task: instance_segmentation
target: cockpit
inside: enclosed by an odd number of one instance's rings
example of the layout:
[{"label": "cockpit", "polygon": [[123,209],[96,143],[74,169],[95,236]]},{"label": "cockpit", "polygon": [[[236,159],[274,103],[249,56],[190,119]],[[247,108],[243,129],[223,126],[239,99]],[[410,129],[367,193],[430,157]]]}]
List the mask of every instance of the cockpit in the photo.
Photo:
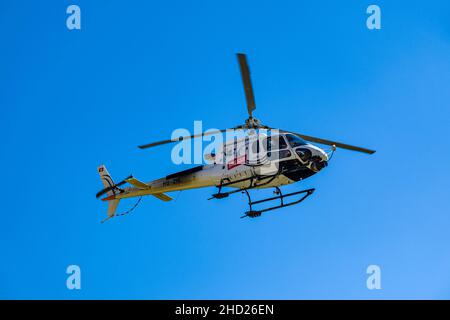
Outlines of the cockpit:
[{"label": "cockpit", "polygon": [[327,165],[328,157],[325,151],[307,142],[296,134],[285,132],[273,134],[275,133],[270,134],[264,134],[248,136],[240,140],[236,140],[232,143],[227,144],[224,157],[232,155],[232,166],[240,162],[244,162],[249,166],[257,167],[269,163],[283,168],[287,166],[290,172],[294,168],[300,168],[297,170],[306,170],[306,172],[317,172]]},{"label": "cockpit", "polygon": [[266,149],[269,160],[274,161],[299,161],[303,166],[307,167],[316,172],[321,170],[327,164],[328,156],[323,150],[313,145],[308,143],[300,137],[291,133],[279,133],[281,134],[266,137],[263,141],[263,145]]}]

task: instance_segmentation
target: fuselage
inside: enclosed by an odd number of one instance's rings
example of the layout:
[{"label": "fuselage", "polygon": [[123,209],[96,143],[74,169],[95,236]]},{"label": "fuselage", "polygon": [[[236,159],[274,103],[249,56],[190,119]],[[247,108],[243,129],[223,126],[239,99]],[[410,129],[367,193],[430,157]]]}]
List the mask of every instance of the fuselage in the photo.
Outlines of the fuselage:
[{"label": "fuselage", "polygon": [[271,146],[262,157],[258,155],[256,160],[252,161],[246,152],[249,148],[248,144],[241,152],[235,147],[231,147],[229,152],[224,149],[228,156],[224,161],[213,161],[213,163],[199,166],[175,173],[147,183],[148,187],[144,189],[133,187],[126,187],[123,193],[115,195],[117,199],[198,188],[213,186],[218,187],[225,184],[230,187],[239,188],[248,188],[252,182],[252,188],[265,188],[286,185],[303,180],[317,173],[327,165],[328,155],[324,150],[301,139],[297,136],[289,133],[284,133],[273,137],[269,137]]}]

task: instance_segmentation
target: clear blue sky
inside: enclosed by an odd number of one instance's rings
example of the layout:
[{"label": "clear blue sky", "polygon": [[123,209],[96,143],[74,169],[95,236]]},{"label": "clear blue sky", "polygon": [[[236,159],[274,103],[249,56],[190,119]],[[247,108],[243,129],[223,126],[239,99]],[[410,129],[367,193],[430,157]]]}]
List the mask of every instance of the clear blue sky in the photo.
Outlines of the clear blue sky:
[{"label": "clear blue sky", "polygon": [[[0,5],[0,123],[1,147],[0,298],[146,298],[326,298],[450,298],[450,174],[449,170],[450,80],[450,5],[448,1],[170,1],[116,1],[98,2],[79,0],[54,2],[30,1],[2,1]],[[136,145],[169,137],[174,128],[192,128],[194,120],[203,120],[205,128],[240,125],[247,116],[235,52],[248,52],[257,102],[256,116],[269,125],[376,149],[373,157],[339,149],[326,171],[286,190],[315,187],[317,192],[304,203],[255,219],[238,219],[247,206],[243,195],[220,201],[207,201],[214,188],[182,192],[169,204],[147,197],[133,215],[100,224],[106,212],[105,204],[95,199],[95,193],[102,187],[95,168],[103,162],[116,180],[132,174],[146,181],[183,169],[170,162],[170,147],[142,151]],[[82,31],[68,31],[65,24],[67,5],[77,3],[82,9]],[[375,2],[382,9],[382,30],[370,32],[366,27],[366,7]],[[377,263],[382,269],[382,291],[371,291],[366,288],[366,266]],[[66,266],[77,263],[82,269],[82,291],[66,290]],[[122,210],[134,204],[127,201]]]}]

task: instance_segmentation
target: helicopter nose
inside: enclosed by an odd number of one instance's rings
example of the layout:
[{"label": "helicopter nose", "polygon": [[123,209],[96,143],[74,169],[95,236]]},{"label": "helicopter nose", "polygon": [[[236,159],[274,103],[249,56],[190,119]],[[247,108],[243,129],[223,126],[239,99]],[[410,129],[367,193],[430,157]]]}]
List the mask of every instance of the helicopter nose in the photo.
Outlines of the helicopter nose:
[{"label": "helicopter nose", "polygon": [[321,170],[327,166],[329,158],[327,153],[323,150],[320,148],[316,147],[314,148],[315,152],[315,156],[312,158],[314,159],[311,164],[311,169],[313,169],[313,171],[317,172]]},{"label": "helicopter nose", "polygon": [[313,161],[311,164],[311,169],[313,169],[313,171],[317,172],[321,170],[327,166],[328,165],[328,161],[326,160],[328,158],[327,155],[325,155],[326,159],[323,157],[320,160],[316,158],[316,161]]},{"label": "helicopter nose", "polygon": [[320,161],[327,162],[329,159],[328,154],[322,149],[316,146],[312,146],[312,145],[310,146],[313,152],[313,156],[318,157],[315,159],[320,158]]},{"label": "helicopter nose", "polygon": [[323,150],[321,150],[321,155],[322,161],[327,162],[329,159],[328,154]]}]

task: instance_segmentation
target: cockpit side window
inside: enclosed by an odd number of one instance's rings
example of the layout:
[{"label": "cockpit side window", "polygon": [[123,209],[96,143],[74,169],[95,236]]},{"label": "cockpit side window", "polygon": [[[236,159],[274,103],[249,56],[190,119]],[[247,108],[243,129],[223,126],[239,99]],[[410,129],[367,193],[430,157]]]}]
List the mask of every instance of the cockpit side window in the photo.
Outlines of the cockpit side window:
[{"label": "cockpit side window", "polygon": [[277,136],[271,136],[263,140],[265,141],[263,142],[266,147],[268,151],[275,150],[280,150],[285,149],[287,148],[287,144],[284,138],[280,135],[275,135]]},{"label": "cockpit side window", "polygon": [[307,145],[307,142],[302,139],[299,137],[295,135],[291,134],[286,134],[285,136],[287,139],[291,147],[294,148],[300,146]]}]

